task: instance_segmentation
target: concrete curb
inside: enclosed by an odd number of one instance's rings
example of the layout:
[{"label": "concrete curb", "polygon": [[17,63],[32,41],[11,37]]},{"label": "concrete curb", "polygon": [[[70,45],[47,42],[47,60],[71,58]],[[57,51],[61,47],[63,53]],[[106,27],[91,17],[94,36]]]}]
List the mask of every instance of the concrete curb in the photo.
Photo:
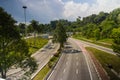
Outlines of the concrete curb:
[{"label": "concrete curb", "polygon": [[56,63],[54,65],[48,73],[47,76],[42,80],[48,80],[51,75],[52,75],[53,71],[58,63],[62,55],[60,52],[60,56]]}]

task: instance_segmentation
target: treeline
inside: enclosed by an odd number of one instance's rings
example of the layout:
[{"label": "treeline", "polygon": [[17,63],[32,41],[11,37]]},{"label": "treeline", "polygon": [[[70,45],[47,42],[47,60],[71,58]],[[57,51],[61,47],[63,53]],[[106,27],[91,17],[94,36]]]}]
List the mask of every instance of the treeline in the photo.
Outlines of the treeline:
[{"label": "treeline", "polygon": [[120,27],[120,8],[116,9],[109,13],[101,12],[97,15],[95,14],[93,14],[89,16],[85,17],[81,20],[81,18],[77,18],[77,21],[73,23],[75,23],[77,27],[77,29],[75,29],[76,31],[81,32],[81,35],[85,36],[87,38],[95,38],[97,40],[107,38],[113,38],[115,35],[115,33],[113,37],[112,34],[114,33],[114,29],[116,29]]},{"label": "treeline", "polygon": [[[42,24],[37,21],[33,20],[30,23],[27,27],[27,32],[30,33],[35,32],[33,31],[40,33],[50,33],[52,34],[56,28],[58,22],[60,22],[62,26],[66,29],[67,32],[79,33],[80,36],[83,36],[89,39],[89,38],[93,38],[97,41],[98,40],[109,38],[113,39],[114,44],[112,45],[115,47],[114,50],[115,51],[120,53],[120,25],[120,8],[116,8],[118,9],[115,9],[109,13],[103,12],[98,13],[100,14],[93,14],[89,16],[82,18],[80,16],[76,19],[77,20],[73,22],[66,20],[63,19],[51,21],[50,22],[49,24]],[[26,27],[20,26],[24,24],[19,24],[19,32],[21,33],[25,33],[25,28]],[[118,48],[117,50],[115,49]]]},{"label": "treeline", "polygon": [[93,14],[89,16],[85,17],[82,20],[81,17],[78,17],[76,21],[71,24],[74,24],[75,28],[72,29],[76,32],[79,32],[79,35],[82,36],[83,36],[89,39],[89,38],[93,38],[97,41],[98,40],[109,38],[114,40],[113,41],[112,47],[115,52],[120,53],[120,8],[116,9],[109,13],[101,12],[98,14]]}]

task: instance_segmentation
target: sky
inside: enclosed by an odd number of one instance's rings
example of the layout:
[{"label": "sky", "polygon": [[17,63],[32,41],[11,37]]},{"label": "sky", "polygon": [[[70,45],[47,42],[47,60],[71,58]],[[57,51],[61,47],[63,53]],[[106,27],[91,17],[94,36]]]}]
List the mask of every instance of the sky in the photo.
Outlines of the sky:
[{"label": "sky", "polygon": [[32,20],[34,19],[35,20],[39,21],[41,23],[49,23],[51,20],[66,19],[70,21],[75,21],[78,16],[84,17],[88,16],[92,14],[97,14],[101,11],[107,12],[111,12],[113,9],[120,8],[120,0],[0,0],[0,7],[1,7],[10,14],[11,14],[13,18],[17,21],[19,22],[17,23],[24,22],[24,9],[22,8],[24,5],[27,6],[26,13],[27,17],[26,15],[26,20],[28,23]]}]

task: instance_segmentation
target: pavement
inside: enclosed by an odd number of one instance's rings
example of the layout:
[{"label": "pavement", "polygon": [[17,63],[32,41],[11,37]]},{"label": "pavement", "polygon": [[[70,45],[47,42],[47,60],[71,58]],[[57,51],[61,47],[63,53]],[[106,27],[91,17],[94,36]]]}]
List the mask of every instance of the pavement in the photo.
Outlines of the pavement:
[{"label": "pavement", "polygon": [[7,79],[12,80],[17,80],[22,78],[23,77],[24,77],[30,80],[31,79],[46,65],[51,58],[57,51],[59,48],[59,44],[55,43],[57,44],[52,44],[50,40],[47,45],[46,45],[41,49],[37,51],[37,52],[32,55],[32,58],[33,56],[36,60],[38,65],[38,69],[35,73],[34,72],[30,78],[29,76],[29,78],[24,75],[25,72],[23,70],[22,72],[20,68],[15,69],[17,68],[14,68],[14,67],[7,72]]},{"label": "pavement", "polygon": [[88,42],[76,39],[72,38],[70,38],[79,42],[82,42],[80,43],[84,46],[89,46],[103,51],[111,54],[116,55],[118,53],[115,53],[112,49],[101,46]]},{"label": "pavement", "polygon": [[[62,55],[59,60],[56,66],[53,70],[51,74],[50,75],[47,80],[99,80],[99,77],[96,71],[95,66],[94,66],[92,61],[86,53],[86,51],[82,48],[80,46],[74,39],[69,38],[68,41],[68,42],[65,46],[65,48],[62,53]],[[78,51],[75,51],[76,50]]]}]

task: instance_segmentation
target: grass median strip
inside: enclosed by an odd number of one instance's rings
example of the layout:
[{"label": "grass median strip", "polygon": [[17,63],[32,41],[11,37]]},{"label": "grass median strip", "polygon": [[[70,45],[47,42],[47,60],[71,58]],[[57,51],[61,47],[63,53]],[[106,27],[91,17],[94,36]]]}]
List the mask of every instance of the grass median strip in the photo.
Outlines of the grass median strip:
[{"label": "grass median strip", "polygon": [[103,51],[101,51],[91,47],[86,47],[87,50],[93,53],[96,58],[97,60],[98,58],[98,60],[101,64],[108,74],[110,78],[110,80],[120,80],[120,78],[117,77],[112,71],[110,67],[107,66],[110,65],[111,65],[113,70],[119,74],[120,72],[120,57],[119,57],[115,55],[110,54]]},{"label": "grass median strip", "polygon": [[58,60],[60,56],[60,53],[56,53],[50,60],[44,67],[43,69],[39,71],[39,73],[32,79],[35,80],[43,80],[46,76],[48,73],[52,68]]},{"label": "grass median strip", "polygon": [[48,43],[48,39],[46,39],[39,37],[35,37],[37,38],[30,38],[26,39],[26,41],[28,44],[30,54],[33,54],[34,53],[41,48],[46,44]]}]

